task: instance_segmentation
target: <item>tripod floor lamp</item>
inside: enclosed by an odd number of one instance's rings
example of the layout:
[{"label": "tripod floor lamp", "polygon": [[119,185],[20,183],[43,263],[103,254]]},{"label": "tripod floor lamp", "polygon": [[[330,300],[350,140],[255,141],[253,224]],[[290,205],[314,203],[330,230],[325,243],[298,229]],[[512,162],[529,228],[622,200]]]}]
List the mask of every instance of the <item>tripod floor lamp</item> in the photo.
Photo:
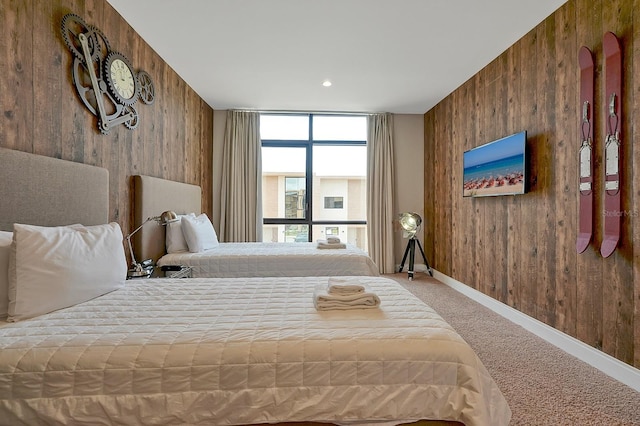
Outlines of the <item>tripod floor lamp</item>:
[{"label": "tripod floor lamp", "polygon": [[402,272],[408,255],[409,257],[408,279],[411,281],[414,276],[414,269],[415,249],[416,243],[421,253],[430,276],[434,276],[432,270],[428,262],[420,241],[415,237],[422,224],[422,218],[416,213],[409,212],[400,214],[399,223],[403,229],[404,237],[409,238],[400,267],[398,272]]}]

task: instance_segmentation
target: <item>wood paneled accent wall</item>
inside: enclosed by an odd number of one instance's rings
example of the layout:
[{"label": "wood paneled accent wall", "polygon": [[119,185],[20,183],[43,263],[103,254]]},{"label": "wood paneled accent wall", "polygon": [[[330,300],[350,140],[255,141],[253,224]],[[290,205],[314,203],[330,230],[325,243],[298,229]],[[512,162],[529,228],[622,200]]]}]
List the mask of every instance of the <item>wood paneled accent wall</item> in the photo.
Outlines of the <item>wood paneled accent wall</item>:
[{"label": "wood paneled accent wall", "polygon": [[[203,208],[210,218],[213,210],[211,193],[212,175],[213,110],[181,79],[105,0],[0,0],[0,123],[0,146],[12,149],[104,167],[110,171],[110,220],[119,222],[125,233],[133,228],[132,175],[142,174],[199,185],[203,187]],[[87,23],[101,30],[109,41],[112,50],[120,52],[130,60],[135,70],[146,70],[154,80],[155,102],[151,105],[136,102],[140,123],[137,129],[131,130],[119,125],[104,136],[96,129],[97,118],[88,111],[77,96],[71,77],[72,57],[62,38],[60,28],[62,17],[68,13],[76,13]]]},{"label": "wood paneled accent wall", "polygon": [[[640,0],[570,0],[553,14],[436,106],[425,114],[425,216],[429,225],[425,232],[425,251],[437,270],[635,367],[640,367],[640,144]],[[602,35],[608,31],[614,32],[621,41],[623,50],[623,105],[624,123],[622,127],[622,237],[616,253],[603,259],[598,250],[602,241],[605,113]],[[522,130],[528,131],[530,193],[523,195],[470,199],[462,197],[462,155],[465,150]],[[586,252],[577,254],[575,249],[578,207],[578,151],[580,142],[579,121],[581,117],[577,55],[582,44],[594,51],[596,65],[595,116],[596,183],[595,187],[594,238]]]}]

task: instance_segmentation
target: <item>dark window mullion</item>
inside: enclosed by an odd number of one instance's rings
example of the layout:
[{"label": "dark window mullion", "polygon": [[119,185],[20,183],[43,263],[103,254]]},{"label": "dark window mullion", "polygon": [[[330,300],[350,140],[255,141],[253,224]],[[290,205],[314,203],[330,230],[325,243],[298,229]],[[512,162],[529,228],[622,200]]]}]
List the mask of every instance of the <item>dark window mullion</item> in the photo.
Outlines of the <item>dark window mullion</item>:
[{"label": "dark window mullion", "polygon": [[279,140],[261,140],[262,147],[290,148],[297,148],[295,147],[302,148],[308,146],[308,141],[301,141]]},{"label": "dark window mullion", "polygon": [[319,226],[320,225],[366,225],[367,222],[362,220],[358,221],[357,220],[351,221],[334,221],[322,220],[324,221],[319,221],[313,222],[313,225]]},{"label": "dark window mullion", "polygon": [[263,221],[264,224],[281,225],[307,225],[308,223],[307,219],[297,218],[264,218]]},{"label": "dark window mullion", "polygon": [[309,241],[312,241],[313,229],[313,214],[312,216],[313,208],[313,143],[313,120],[314,114],[309,114],[309,138],[307,148],[307,162],[306,166],[307,188],[307,197],[306,212],[305,216],[308,221],[309,232],[308,237]]},{"label": "dark window mullion", "polygon": [[312,141],[313,145],[334,146],[366,146],[366,141]]}]

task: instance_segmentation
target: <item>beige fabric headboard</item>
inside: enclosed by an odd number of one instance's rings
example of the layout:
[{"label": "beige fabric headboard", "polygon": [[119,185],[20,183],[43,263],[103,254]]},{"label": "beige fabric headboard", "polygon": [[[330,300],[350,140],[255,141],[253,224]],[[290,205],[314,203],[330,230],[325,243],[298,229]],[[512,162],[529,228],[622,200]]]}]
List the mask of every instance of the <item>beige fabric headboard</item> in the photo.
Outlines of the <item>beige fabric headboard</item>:
[{"label": "beige fabric headboard", "polygon": [[106,224],[109,219],[109,174],[107,169],[4,148],[0,148],[0,230],[13,231],[13,223],[19,223],[46,226],[59,226],[77,223],[88,225]]},{"label": "beige fabric headboard", "polygon": [[[165,211],[173,211],[178,214],[184,214],[191,213],[200,214],[202,210],[202,192],[200,186],[183,183],[147,176],[133,175],[134,189],[134,230],[148,218],[158,216]],[[140,261],[147,259],[152,259],[156,262],[165,252],[165,227],[158,225],[154,220],[144,226],[133,236],[133,243],[136,259]]]}]

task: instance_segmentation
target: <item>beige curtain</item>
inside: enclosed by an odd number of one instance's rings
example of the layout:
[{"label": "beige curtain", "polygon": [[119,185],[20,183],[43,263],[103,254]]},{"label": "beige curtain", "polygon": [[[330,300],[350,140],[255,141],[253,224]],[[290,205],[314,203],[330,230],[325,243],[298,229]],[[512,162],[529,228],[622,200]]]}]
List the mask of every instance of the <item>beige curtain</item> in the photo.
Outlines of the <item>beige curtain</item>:
[{"label": "beige curtain", "polygon": [[393,212],[394,163],[393,148],[393,116],[389,113],[373,114],[368,117],[367,156],[367,191],[368,197],[367,210],[368,253],[378,267],[381,273],[395,273],[393,226],[394,217]]},{"label": "beige curtain", "polygon": [[223,152],[223,168],[222,173],[221,204],[220,239],[225,242],[251,242],[262,241],[261,146],[259,127],[259,112],[237,111],[229,110],[227,116]]}]

